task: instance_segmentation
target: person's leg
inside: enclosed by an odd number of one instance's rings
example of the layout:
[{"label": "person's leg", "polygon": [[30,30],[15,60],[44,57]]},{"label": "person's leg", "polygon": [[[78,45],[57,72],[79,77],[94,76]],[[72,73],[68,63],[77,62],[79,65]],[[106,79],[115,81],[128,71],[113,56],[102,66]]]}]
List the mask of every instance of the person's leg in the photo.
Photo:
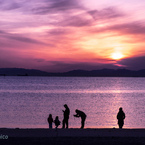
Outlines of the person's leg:
[{"label": "person's leg", "polygon": [[68,119],[65,120],[66,126],[67,129],[68,127]]},{"label": "person's leg", "polygon": [[84,119],[82,119],[81,124],[81,128],[84,128]]},{"label": "person's leg", "polygon": [[49,123],[49,127],[51,130],[52,126],[52,123]]},{"label": "person's leg", "polygon": [[120,129],[121,128],[122,128],[124,123],[123,120],[119,120],[118,124]]},{"label": "person's leg", "polygon": [[84,128],[85,121],[86,117],[85,117],[83,118],[82,119],[81,124],[81,128]]},{"label": "person's leg", "polygon": [[65,128],[65,121],[64,118],[62,122],[63,124],[62,128]]},{"label": "person's leg", "polygon": [[122,126],[123,125],[119,124],[119,128],[122,128]]}]

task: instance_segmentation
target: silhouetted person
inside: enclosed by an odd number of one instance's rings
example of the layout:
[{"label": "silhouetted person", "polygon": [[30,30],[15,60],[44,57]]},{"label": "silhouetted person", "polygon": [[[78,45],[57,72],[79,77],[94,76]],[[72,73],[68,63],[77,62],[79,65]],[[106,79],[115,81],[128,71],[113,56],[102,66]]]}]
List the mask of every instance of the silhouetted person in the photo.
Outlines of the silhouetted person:
[{"label": "silhouetted person", "polygon": [[48,116],[47,120],[49,124],[49,128],[52,128],[53,118],[52,119],[52,114],[49,114],[49,118]]},{"label": "silhouetted person", "polygon": [[57,115],[54,121],[56,128],[57,130],[57,128],[60,124],[60,122],[58,117]]},{"label": "silhouetted person", "polygon": [[76,117],[81,117],[81,128],[84,128],[85,118],[86,120],[86,114],[85,113],[81,111],[76,109],[76,111],[75,109],[76,115],[73,116]]},{"label": "silhouetted person", "polygon": [[117,115],[118,122],[119,128],[122,128],[124,124],[125,114],[122,109],[120,106],[119,111]]},{"label": "silhouetted person", "polygon": [[63,124],[62,128],[65,128],[65,124],[66,124],[66,128],[68,128],[68,122],[70,113],[70,109],[68,107],[66,103],[64,106],[65,107],[65,111],[63,110],[62,110],[64,114],[64,118],[62,122],[63,122]]}]

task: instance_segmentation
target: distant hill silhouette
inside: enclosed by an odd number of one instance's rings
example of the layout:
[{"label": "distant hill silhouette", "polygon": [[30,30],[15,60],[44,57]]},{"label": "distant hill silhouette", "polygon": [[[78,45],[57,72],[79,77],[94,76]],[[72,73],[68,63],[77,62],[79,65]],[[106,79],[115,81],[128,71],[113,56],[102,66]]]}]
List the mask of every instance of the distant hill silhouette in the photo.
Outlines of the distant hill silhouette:
[{"label": "distant hill silhouette", "polygon": [[67,72],[61,73],[51,73],[43,71],[32,69],[15,68],[0,68],[0,75],[3,76],[60,76],[77,77],[145,77],[145,69],[139,70],[140,71],[135,71],[124,69],[116,69],[118,70],[110,69],[93,70],[92,71],[80,70],[75,70]]},{"label": "distant hill silhouette", "polygon": [[17,68],[0,68],[0,75],[4,75],[5,74],[7,76],[46,76],[49,74],[46,72],[42,71],[33,69],[29,69]]}]

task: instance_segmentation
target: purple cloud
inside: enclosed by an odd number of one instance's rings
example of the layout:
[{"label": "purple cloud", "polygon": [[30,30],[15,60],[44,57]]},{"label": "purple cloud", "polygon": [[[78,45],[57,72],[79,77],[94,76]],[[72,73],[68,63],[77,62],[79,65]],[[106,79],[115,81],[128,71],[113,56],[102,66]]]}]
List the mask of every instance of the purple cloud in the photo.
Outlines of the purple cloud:
[{"label": "purple cloud", "polygon": [[[124,17],[125,15],[124,13],[120,11],[113,7],[109,7],[111,8],[106,8],[102,10],[99,11],[97,10],[88,11],[87,9],[81,9],[81,13],[80,11],[79,14],[67,13],[66,15],[64,12],[63,16],[63,20],[61,16],[61,19],[58,18],[58,22],[53,24],[55,25],[62,26],[77,27],[81,27],[88,26],[88,29],[90,29],[90,25],[93,29],[93,26],[96,26],[96,22],[105,21],[107,21],[111,19],[117,19],[121,17]],[[104,28],[103,30],[99,30],[101,31],[105,31]]]},{"label": "purple cloud", "polygon": [[21,5],[13,0],[7,0],[3,1],[1,0],[0,3],[1,4],[0,9],[1,10],[8,11],[6,10],[10,11],[8,10],[13,10],[17,9],[21,7]]},{"label": "purple cloud", "polygon": [[47,63],[46,66],[43,66],[43,70],[47,71],[48,72],[62,72],[80,69],[85,70],[91,70],[89,71],[94,70],[106,68],[117,69],[120,67],[113,65],[115,64],[106,64],[86,62],[71,62],[67,61],[69,62],[61,61],[48,61],[48,65]]},{"label": "purple cloud", "polygon": [[97,32],[101,33],[106,32],[114,32],[124,35],[144,35],[145,33],[145,27],[144,22],[132,22],[130,23],[116,24],[112,26],[104,27],[106,28],[97,29],[93,29],[94,33]]},{"label": "purple cloud", "polygon": [[144,64],[145,60],[145,56],[139,56],[141,57],[136,57],[123,59],[119,61],[117,61],[117,63],[123,65],[127,66],[128,69],[137,70],[139,70],[145,68],[145,62]]},{"label": "purple cloud", "polygon": [[92,20],[85,17],[86,16],[81,16],[77,15],[79,16],[73,16],[69,17],[62,22],[59,23],[64,26],[78,27],[91,26],[93,22]]},{"label": "purple cloud", "polygon": [[99,11],[97,10],[92,10],[88,11],[88,14],[90,14],[94,20],[106,20],[115,18],[122,17],[124,16],[123,12],[118,11],[115,7],[108,7],[110,8],[106,8]]},{"label": "purple cloud", "polygon": [[65,13],[63,12],[68,11],[76,9],[80,9],[82,6],[77,2],[79,1],[73,0],[47,0],[46,2],[45,0],[45,5],[41,5],[32,9],[35,14],[40,14],[55,13],[61,12]]},{"label": "purple cloud", "polygon": [[71,32],[71,31],[65,28],[59,28],[61,29],[55,28],[57,29],[50,29],[52,30],[48,31],[48,34],[53,35],[61,35],[70,34]]},{"label": "purple cloud", "polygon": [[144,22],[131,22],[133,23],[128,23],[115,25],[107,28],[107,29],[104,30],[109,31],[117,31],[122,34],[131,34],[135,35],[136,33],[136,35],[141,34],[145,34],[145,27]]},{"label": "purple cloud", "polygon": [[45,62],[47,60],[43,59],[39,58],[41,59],[35,59],[33,60],[39,63]]},{"label": "purple cloud", "polygon": [[30,38],[22,36],[19,34],[20,35],[16,34],[13,34],[7,33],[3,31],[0,30],[0,37],[6,38],[9,39],[23,42],[28,43],[39,44],[46,45],[50,45],[45,43],[44,43],[40,41]]}]

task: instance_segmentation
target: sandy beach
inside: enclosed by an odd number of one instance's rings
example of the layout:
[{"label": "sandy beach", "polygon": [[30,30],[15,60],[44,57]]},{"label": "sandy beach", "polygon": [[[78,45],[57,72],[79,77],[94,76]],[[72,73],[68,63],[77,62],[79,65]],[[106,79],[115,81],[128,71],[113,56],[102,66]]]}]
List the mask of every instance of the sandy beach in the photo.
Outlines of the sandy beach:
[{"label": "sandy beach", "polygon": [[8,145],[9,144],[15,145],[20,144],[22,145],[27,144],[51,144],[49,145],[54,144],[52,145],[58,144],[62,145],[66,144],[71,145],[75,144],[84,145],[94,144],[109,145],[125,145],[123,144],[132,145],[145,145],[145,129],[113,129],[109,128],[103,129],[59,129],[20,129],[13,129],[1,128],[0,131],[0,144]]}]

